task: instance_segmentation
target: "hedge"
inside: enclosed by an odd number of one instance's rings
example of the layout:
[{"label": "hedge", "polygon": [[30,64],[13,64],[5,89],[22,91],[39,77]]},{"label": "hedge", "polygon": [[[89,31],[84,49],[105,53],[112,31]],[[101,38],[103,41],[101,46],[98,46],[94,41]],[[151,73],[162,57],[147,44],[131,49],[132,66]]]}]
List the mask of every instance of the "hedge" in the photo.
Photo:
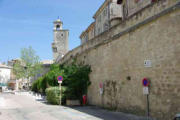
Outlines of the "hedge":
[{"label": "hedge", "polygon": [[50,70],[50,71],[43,76],[34,81],[32,87],[32,91],[41,93],[47,95],[47,99],[49,103],[54,104],[59,104],[59,89],[57,86],[59,85],[57,79],[58,76],[63,76],[63,79],[62,86],[66,86],[66,92],[62,93],[67,96],[65,97],[63,97],[63,101],[66,98],[72,100],[77,99],[81,101],[82,103],[82,96],[85,94],[87,94],[87,91],[88,87],[91,83],[89,79],[89,75],[91,71],[91,67],[88,65],[78,65],[74,63],[70,64],[72,65],[59,65],[55,64],[51,65]]},{"label": "hedge", "polygon": [[[60,103],[60,88],[58,87],[49,87],[51,88],[47,88],[46,91],[46,95],[47,97],[46,98],[48,103],[55,105],[61,104]],[[62,104],[65,104],[66,98],[65,94],[64,94],[66,90],[66,89],[67,88],[62,86]]]}]

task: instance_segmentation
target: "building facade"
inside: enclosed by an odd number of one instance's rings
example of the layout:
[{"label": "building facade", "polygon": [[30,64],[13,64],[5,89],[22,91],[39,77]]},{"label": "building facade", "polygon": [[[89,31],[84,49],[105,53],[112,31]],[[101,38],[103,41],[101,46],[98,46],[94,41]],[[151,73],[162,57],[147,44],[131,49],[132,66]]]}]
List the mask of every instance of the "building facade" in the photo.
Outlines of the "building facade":
[{"label": "building facade", "polygon": [[32,83],[40,77],[41,77],[47,73],[50,69],[50,67],[53,63],[53,60],[44,60],[42,61],[41,62],[42,66],[42,70],[41,73],[37,74],[31,78],[31,85],[32,87]]},{"label": "building facade", "polygon": [[[89,37],[89,26],[85,31],[84,30],[80,36],[81,42],[81,44],[83,44],[87,42],[87,41],[110,29],[112,27],[124,21],[135,14],[154,2],[157,0],[105,0],[105,1],[100,7],[94,15],[93,17],[95,21],[93,24],[93,27],[90,28],[94,30],[90,30],[94,32],[92,37]],[[90,26],[92,26],[91,24]]]},{"label": "building facade", "polygon": [[88,28],[83,32],[82,32],[81,36],[80,34],[81,44],[83,44],[87,42],[87,41],[93,39],[91,38],[95,38],[94,37],[95,32],[94,34],[95,30],[94,32],[95,24],[95,22],[93,22],[93,24],[92,22],[90,26],[88,26]]},{"label": "building facade", "polygon": [[109,28],[116,24],[118,22],[122,21],[123,17],[123,2],[124,4],[123,0],[105,0],[105,1],[97,11],[93,17],[95,21],[83,32],[82,33],[80,37],[81,41],[81,44],[83,44],[87,42],[89,40],[108,30],[109,30]]},{"label": "building facade", "polygon": [[12,69],[11,68],[10,81],[8,82],[9,84],[9,88],[13,90],[18,90],[23,89],[23,85],[24,87],[27,83],[27,80],[19,79],[17,79],[17,78],[13,71],[13,68],[16,63],[22,61],[19,59],[13,59],[9,61],[8,62],[8,67],[9,65]]},{"label": "building facade", "polygon": [[7,88],[8,84],[8,83],[10,80],[11,71],[11,67],[8,66],[3,64],[0,64],[0,87],[4,88],[3,89]]},{"label": "building facade", "polygon": [[127,9],[126,12],[127,10],[127,16],[130,16],[136,13],[144,8],[149,5],[156,0],[126,0],[125,3],[125,5]]},{"label": "building facade", "polygon": [[103,4],[97,11],[93,17],[95,20],[95,36],[96,36],[102,33],[103,32],[108,30],[111,26],[111,22],[113,19],[117,19],[122,20],[123,18],[123,0],[105,0],[105,2]]},{"label": "building facade", "polygon": [[68,51],[68,44],[69,30],[65,30],[61,27],[63,27],[63,24],[61,20],[59,19],[55,21],[54,22],[54,30],[53,28],[54,34],[54,42],[52,43],[53,57],[53,58],[55,62],[58,57],[62,58]]}]

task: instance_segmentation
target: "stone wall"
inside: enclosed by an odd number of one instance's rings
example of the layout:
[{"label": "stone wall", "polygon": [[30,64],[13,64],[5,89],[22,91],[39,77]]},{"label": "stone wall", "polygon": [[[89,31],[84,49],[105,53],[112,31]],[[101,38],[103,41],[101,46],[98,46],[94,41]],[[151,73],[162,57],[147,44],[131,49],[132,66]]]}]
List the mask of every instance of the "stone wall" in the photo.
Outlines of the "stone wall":
[{"label": "stone wall", "polygon": [[[143,93],[142,79],[146,77],[151,80],[149,100],[150,100],[150,115],[160,120],[171,120],[176,113],[180,112],[180,57],[180,9],[179,11],[180,0],[162,0],[149,6],[145,9],[132,16],[126,20],[124,22],[113,27],[108,31],[101,34],[93,39],[71,51],[62,58],[58,63],[63,64],[71,63],[72,58],[76,58],[79,63],[87,64],[91,65],[92,71],[90,75],[91,84],[88,90],[88,102],[91,104],[114,109],[125,112],[129,112],[141,115],[145,115],[146,107],[146,97]],[[152,67],[148,68],[144,67],[144,60],[152,60]],[[99,83],[103,83],[104,90],[104,94],[100,96],[99,87]]]}]

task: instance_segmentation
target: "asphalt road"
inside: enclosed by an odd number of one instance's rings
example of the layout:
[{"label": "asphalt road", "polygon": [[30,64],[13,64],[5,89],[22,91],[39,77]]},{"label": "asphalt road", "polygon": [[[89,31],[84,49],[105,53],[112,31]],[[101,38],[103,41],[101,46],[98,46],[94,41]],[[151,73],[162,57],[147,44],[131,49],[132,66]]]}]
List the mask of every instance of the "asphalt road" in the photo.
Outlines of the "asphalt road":
[{"label": "asphalt road", "polygon": [[16,95],[7,93],[5,94],[0,93],[0,120],[148,120],[142,117],[138,117],[133,115],[121,113],[119,112],[112,112],[95,107],[90,106],[86,107],[67,107],[63,106],[49,105],[44,103],[40,101],[35,100],[32,96],[22,95]]}]

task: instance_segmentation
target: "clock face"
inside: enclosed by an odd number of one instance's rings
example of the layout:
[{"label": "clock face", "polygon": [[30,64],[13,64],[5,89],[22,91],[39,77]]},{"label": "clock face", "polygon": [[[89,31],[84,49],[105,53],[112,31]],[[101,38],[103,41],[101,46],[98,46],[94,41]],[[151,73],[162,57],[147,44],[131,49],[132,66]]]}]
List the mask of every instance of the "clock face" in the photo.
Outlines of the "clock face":
[{"label": "clock face", "polygon": [[64,34],[62,33],[58,33],[56,36],[57,39],[63,38]]},{"label": "clock face", "polygon": [[61,37],[61,34],[57,34],[56,37],[58,39],[62,38]]}]

